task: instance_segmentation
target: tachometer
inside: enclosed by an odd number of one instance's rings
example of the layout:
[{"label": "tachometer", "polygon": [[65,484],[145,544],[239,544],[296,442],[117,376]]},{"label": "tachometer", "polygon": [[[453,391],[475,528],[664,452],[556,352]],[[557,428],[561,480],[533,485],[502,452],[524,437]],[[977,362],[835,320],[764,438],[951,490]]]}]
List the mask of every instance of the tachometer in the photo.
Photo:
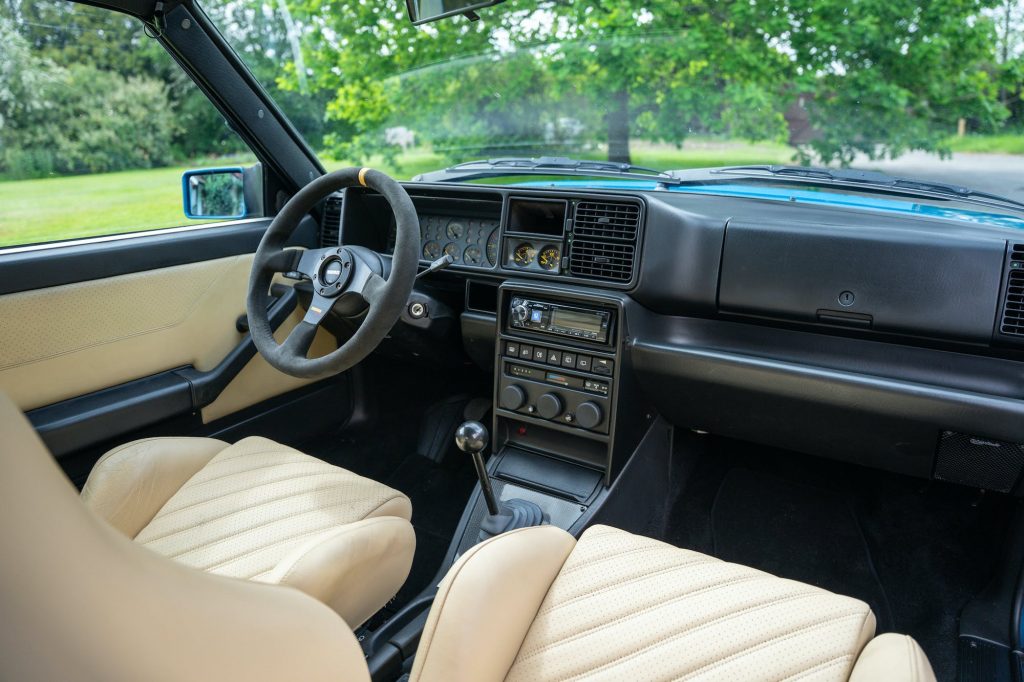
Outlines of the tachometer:
[{"label": "tachometer", "polygon": [[499,231],[496,227],[488,237],[486,243],[486,256],[489,264],[493,266],[498,262],[498,243]]},{"label": "tachometer", "polygon": [[520,267],[527,267],[532,263],[536,255],[536,249],[530,242],[523,242],[516,247],[513,253],[513,259],[516,265]]},{"label": "tachometer", "polygon": [[461,250],[458,244],[453,242],[446,245],[444,249],[444,253],[449,256],[455,261],[457,262],[461,253]]},{"label": "tachometer", "polygon": [[458,220],[454,219],[447,224],[446,234],[449,239],[454,240],[458,240],[462,238],[465,233],[465,227],[463,223]]},{"label": "tachometer", "polygon": [[463,263],[470,265],[482,265],[483,261],[483,254],[481,250],[478,246],[471,245],[464,250],[463,257]]},{"label": "tachometer", "polygon": [[428,241],[424,246],[422,252],[424,259],[432,261],[437,260],[441,254],[441,247],[439,243],[435,241]]},{"label": "tachometer", "polygon": [[538,257],[538,263],[542,269],[551,271],[555,270],[559,267],[560,259],[560,253],[558,248],[554,246],[548,246],[541,250]]}]

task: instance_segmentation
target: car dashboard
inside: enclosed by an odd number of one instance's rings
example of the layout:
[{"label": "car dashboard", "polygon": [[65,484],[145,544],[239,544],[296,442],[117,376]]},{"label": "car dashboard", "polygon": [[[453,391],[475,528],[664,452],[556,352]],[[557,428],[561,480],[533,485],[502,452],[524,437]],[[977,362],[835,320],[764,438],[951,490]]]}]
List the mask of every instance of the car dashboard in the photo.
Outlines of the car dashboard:
[{"label": "car dashboard", "polygon": [[[662,418],[677,427],[722,435],[923,477],[934,477],[994,490],[1016,490],[1024,467],[1024,235],[1009,223],[967,221],[938,214],[908,214],[723,196],[714,193],[406,183],[420,218],[420,251],[422,267],[448,253],[452,265],[419,281],[417,291],[427,302],[437,289],[455,293],[463,349],[476,363],[495,370],[495,428],[504,445],[557,453],[613,478],[652,420]],[[394,247],[394,219],[380,195],[352,187],[329,201],[321,237],[325,246],[340,241],[389,253]],[[611,333],[601,343],[588,336],[587,315],[607,315]],[[551,314],[585,326],[551,323]],[[539,309],[535,326],[518,324]]]}]

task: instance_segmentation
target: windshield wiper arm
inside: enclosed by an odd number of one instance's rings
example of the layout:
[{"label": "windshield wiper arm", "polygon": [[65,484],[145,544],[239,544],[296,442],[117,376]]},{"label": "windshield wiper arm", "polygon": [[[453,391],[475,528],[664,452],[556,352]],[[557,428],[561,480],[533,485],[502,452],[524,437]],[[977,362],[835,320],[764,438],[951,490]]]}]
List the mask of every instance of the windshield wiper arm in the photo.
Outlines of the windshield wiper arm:
[{"label": "windshield wiper arm", "polygon": [[949,183],[898,177],[879,171],[850,169],[846,168],[839,169],[778,165],[748,165],[717,168],[715,172],[727,173],[732,172],[760,172],[775,176],[791,177],[812,181],[817,180],[846,185],[858,185],[897,190],[926,193],[963,199],[984,200],[1024,208],[1024,202],[1000,195]]},{"label": "windshield wiper arm", "polygon": [[414,181],[427,182],[440,182],[520,174],[528,175],[606,176],[611,177],[648,180],[664,184],[678,184],[679,180],[674,175],[653,169],[626,163],[558,157],[505,157],[486,160],[469,161],[451,166],[442,170],[424,173],[415,177]]}]

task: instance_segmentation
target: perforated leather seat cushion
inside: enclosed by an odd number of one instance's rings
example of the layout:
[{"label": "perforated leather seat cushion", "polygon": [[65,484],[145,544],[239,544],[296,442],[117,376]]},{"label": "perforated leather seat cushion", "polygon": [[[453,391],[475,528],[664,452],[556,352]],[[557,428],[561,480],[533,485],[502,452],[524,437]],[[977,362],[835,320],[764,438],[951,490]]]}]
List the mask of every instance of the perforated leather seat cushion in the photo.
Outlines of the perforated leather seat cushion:
[{"label": "perforated leather seat cushion", "polygon": [[193,567],[221,575],[258,580],[267,579],[275,567],[296,548],[334,532],[338,527],[371,517],[392,514],[408,518],[408,514],[394,511],[408,508],[408,500],[399,491],[263,438],[247,438],[217,454],[175,493],[135,538],[138,543]]},{"label": "perforated leather seat cushion", "polygon": [[549,590],[513,664],[508,680],[673,680],[702,679],[847,680],[858,654],[874,633],[875,621],[866,603],[813,587],[600,525],[584,533]]}]

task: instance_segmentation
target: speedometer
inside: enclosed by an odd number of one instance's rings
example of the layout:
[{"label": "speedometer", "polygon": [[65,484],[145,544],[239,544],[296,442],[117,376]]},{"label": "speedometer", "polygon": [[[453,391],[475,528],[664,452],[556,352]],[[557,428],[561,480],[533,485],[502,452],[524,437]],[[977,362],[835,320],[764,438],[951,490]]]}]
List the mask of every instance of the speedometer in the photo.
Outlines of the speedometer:
[{"label": "speedometer", "polygon": [[486,255],[489,265],[494,266],[498,260],[498,243],[499,231],[496,227],[488,237],[486,243]]}]

